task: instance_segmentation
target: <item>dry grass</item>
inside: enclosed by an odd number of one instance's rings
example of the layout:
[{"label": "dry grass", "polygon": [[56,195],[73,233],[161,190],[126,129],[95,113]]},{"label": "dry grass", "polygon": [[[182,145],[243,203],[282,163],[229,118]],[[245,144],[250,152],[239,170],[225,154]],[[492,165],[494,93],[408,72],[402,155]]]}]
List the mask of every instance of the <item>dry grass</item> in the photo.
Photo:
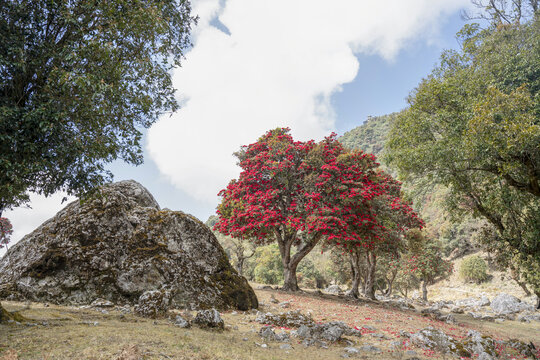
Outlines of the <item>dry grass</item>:
[{"label": "dry grass", "polygon": [[[345,344],[335,344],[326,349],[311,347],[305,348],[295,338],[291,343],[293,350],[283,350],[279,348],[280,343],[267,343],[270,348],[264,349],[257,345],[264,342],[256,333],[262,325],[254,322],[255,315],[241,312],[237,314],[230,312],[222,314],[226,324],[230,325],[229,329],[220,333],[196,329],[179,329],[166,320],[152,320],[139,318],[129,314],[125,315],[115,311],[105,314],[95,310],[56,306],[45,307],[41,304],[32,304],[28,310],[20,302],[2,302],[8,310],[21,310],[22,315],[36,323],[47,322],[48,326],[0,325],[0,359],[119,359],[124,360],[147,359],[264,359],[341,359]],[[310,312],[316,321],[341,320],[359,328],[369,325],[376,328],[375,332],[385,335],[388,339],[379,339],[371,336],[372,331],[364,329],[362,338],[349,338],[358,346],[369,344],[382,348],[383,353],[376,356],[370,353],[360,354],[355,358],[372,359],[403,359],[403,351],[394,351],[391,346],[391,341],[402,340],[399,336],[399,330],[415,331],[431,325],[457,337],[464,336],[469,328],[475,328],[499,338],[517,337],[531,342],[539,338],[540,329],[539,325],[508,322],[502,324],[486,323],[465,318],[459,318],[463,325],[453,326],[421,316],[411,311],[406,312],[385,308],[377,304],[343,300],[329,295],[322,296],[306,293],[294,294],[271,290],[256,290],[259,300],[266,304],[261,310],[275,312],[284,311],[268,301],[272,294],[280,301],[290,301],[292,309],[299,309],[305,312]],[[420,358],[438,358],[436,354],[414,349]]]},{"label": "dry grass", "polygon": [[492,269],[489,270],[490,280],[480,284],[476,284],[472,282],[465,282],[459,275],[459,269],[463,260],[472,256],[479,255],[484,258],[487,258],[486,253],[478,252],[453,261],[454,265],[454,273],[447,279],[429,287],[429,298],[434,301],[441,300],[455,300],[473,297],[478,297],[482,294],[486,295],[491,299],[500,293],[506,293],[527,301],[533,303],[532,297],[527,298],[525,293],[511,277],[508,272],[496,271]]}]

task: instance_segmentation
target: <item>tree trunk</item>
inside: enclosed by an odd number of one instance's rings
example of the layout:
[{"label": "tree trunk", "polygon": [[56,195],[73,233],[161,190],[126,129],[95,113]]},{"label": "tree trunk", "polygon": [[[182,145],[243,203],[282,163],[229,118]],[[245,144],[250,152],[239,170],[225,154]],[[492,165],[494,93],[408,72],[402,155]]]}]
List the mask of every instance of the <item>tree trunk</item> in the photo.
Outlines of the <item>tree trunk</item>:
[{"label": "tree trunk", "polygon": [[349,253],[351,268],[352,272],[353,280],[350,291],[346,295],[357,299],[359,296],[359,287],[361,280],[359,264],[360,257],[359,254],[352,252],[353,253]]},{"label": "tree trunk", "polygon": [[365,296],[370,299],[375,300],[375,291],[374,287],[375,281],[376,259],[376,256],[372,251],[368,252],[366,257],[367,261],[367,273],[365,289]]},{"label": "tree trunk", "polygon": [[236,266],[237,264],[236,269],[237,271],[240,276],[243,276],[243,266],[245,259],[244,257],[239,257]]},{"label": "tree trunk", "polygon": [[536,297],[537,295],[537,300],[536,309],[539,310],[540,310],[540,292],[535,292]]},{"label": "tree trunk", "polygon": [[422,285],[422,298],[425,302],[426,301],[428,300],[427,293],[427,284],[426,280],[423,280]]},{"label": "tree trunk", "polygon": [[299,289],[297,282],[297,278],[296,273],[297,264],[292,264],[290,261],[289,264],[285,265],[285,262],[284,265],[284,284],[282,289],[286,291],[298,291]]},{"label": "tree trunk", "polygon": [[530,296],[531,294],[525,283],[520,280],[520,275],[518,271],[515,268],[511,267],[510,270],[511,275],[513,279],[524,291],[526,295],[526,296]]},{"label": "tree trunk", "polygon": [[276,234],[277,237],[284,270],[284,284],[282,289],[286,291],[296,291],[300,290],[298,286],[296,272],[298,264],[316,245],[320,239],[320,236],[316,236],[310,241],[303,243],[295,254],[291,257],[291,247],[296,238],[296,234],[290,235],[284,238],[280,234]]}]

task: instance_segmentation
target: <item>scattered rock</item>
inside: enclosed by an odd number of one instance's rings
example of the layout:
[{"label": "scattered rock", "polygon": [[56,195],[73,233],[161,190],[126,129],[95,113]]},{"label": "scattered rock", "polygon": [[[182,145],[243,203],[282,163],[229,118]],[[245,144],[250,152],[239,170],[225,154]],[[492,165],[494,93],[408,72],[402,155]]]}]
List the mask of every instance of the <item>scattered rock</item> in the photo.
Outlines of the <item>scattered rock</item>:
[{"label": "scattered rock", "polygon": [[464,309],[462,307],[456,306],[454,306],[450,308],[450,312],[456,314],[462,314],[464,313]]},{"label": "scattered rock", "polygon": [[491,302],[491,307],[496,314],[511,314],[520,312],[526,310],[530,311],[534,311],[534,307],[530,304],[524,303],[518,298],[509,294],[501,293],[494,298]]},{"label": "scattered rock", "polygon": [[174,325],[179,327],[182,328],[188,328],[191,326],[189,321],[185,319],[180,315],[177,315],[174,321]]},{"label": "scattered rock", "polygon": [[472,355],[463,346],[460,342],[450,337],[440,330],[429,327],[419,331],[416,333],[411,334],[410,338],[413,344],[415,344],[421,347],[446,353],[450,353],[462,357],[469,357]]},{"label": "scattered rock", "polygon": [[334,321],[329,323],[320,324],[302,325],[294,334],[300,338],[311,340],[325,340],[330,342],[334,342],[340,340],[343,335],[348,336],[354,336],[361,337],[361,331],[349,327],[343,322]]},{"label": "scattered rock", "polygon": [[371,345],[364,345],[360,347],[360,350],[367,352],[376,353],[381,353],[382,351],[381,349],[375,346]]},{"label": "scattered rock", "polygon": [[285,302],[280,303],[277,305],[281,308],[290,308],[290,303],[289,301],[285,301]]},{"label": "scattered rock", "polygon": [[329,285],[325,290],[325,292],[336,295],[343,295],[344,293],[342,289],[337,285]]},{"label": "scattered rock", "polygon": [[477,298],[468,298],[456,301],[454,305],[461,307],[471,307],[476,308],[480,307],[489,306],[490,304],[490,299],[483,295],[479,299]]},{"label": "scattered rock", "polygon": [[135,313],[140,316],[152,318],[156,318],[163,317],[166,313],[169,308],[171,298],[170,297],[170,293],[167,291],[153,290],[155,291],[147,291],[140,296],[137,304],[135,305],[134,310]]},{"label": "scattered rock", "polygon": [[109,308],[114,306],[114,305],[111,301],[100,298],[99,298],[95,300],[90,304],[92,307],[105,308]]},{"label": "scattered rock", "polygon": [[270,341],[285,342],[289,341],[290,339],[289,335],[284,331],[279,332],[281,333],[276,333],[274,329],[270,326],[263,326],[259,332],[259,335],[266,340]]},{"label": "scattered rock", "polygon": [[360,352],[357,348],[353,347],[345,347],[344,349],[347,353],[352,354],[356,354]]},{"label": "scattered rock", "polygon": [[519,315],[518,314],[517,320],[521,322],[525,322],[529,323],[532,321],[540,321],[540,314],[537,313],[527,312]]},{"label": "scattered rock", "polygon": [[296,310],[275,315],[271,313],[258,313],[255,321],[263,324],[276,326],[281,327],[298,328],[303,325],[310,325],[315,323],[311,316],[302,314],[300,311]]},{"label": "scattered rock", "polygon": [[215,308],[210,310],[202,310],[197,313],[195,318],[193,321],[194,323],[203,328],[211,328],[220,330],[224,330],[224,322],[221,317],[219,313]]},{"label": "scattered rock", "polygon": [[244,277],[240,276],[230,264],[224,251],[210,229],[194,217],[179,211],[162,210],[149,191],[135,181],[130,180],[105,185],[99,189],[95,195],[82,202],[78,200],[71,203],[9,249],[8,255],[0,259],[0,298],[5,298],[70,305],[75,304],[90,304],[99,298],[121,305],[126,304],[133,305],[144,292],[167,288],[171,294],[171,306],[189,308],[249,309],[258,307],[257,297]]},{"label": "scattered rock", "polygon": [[285,350],[289,350],[293,349],[291,345],[289,344],[282,344],[278,347],[281,349]]},{"label": "scattered rock", "polygon": [[490,360],[497,356],[496,347],[496,342],[491,338],[483,335],[477,331],[473,330],[469,330],[466,338],[463,343],[463,346],[469,350],[473,354],[478,354],[479,358],[483,358],[487,360]]}]

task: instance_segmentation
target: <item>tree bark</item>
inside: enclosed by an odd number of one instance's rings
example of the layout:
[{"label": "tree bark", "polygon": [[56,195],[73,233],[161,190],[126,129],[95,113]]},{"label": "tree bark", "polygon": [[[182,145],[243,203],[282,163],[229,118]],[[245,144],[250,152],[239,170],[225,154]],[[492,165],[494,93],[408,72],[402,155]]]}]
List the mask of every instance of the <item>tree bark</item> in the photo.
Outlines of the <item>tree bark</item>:
[{"label": "tree bark", "polygon": [[356,299],[359,297],[359,286],[361,281],[359,261],[361,256],[355,252],[348,253],[349,254],[353,280],[351,287],[347,295]]},{"label": "tree bark", "polygon": [[539,310],[540,310],[540,292],[536,292],[535,290],[535,295],[537,296],[537,300],[536,309]]},{"label": "tree bark", "polygon": [[296,272],[298,264],[316,245],[320,239],[319,235],[304,243],[299,247],[297,252],[291,257],[291,247],[296,238],[296,234],[290,235],[286,237],[277,234],[278,242],[284,270],[284,284],[282,289],[286,291],[299,291]]},{"label": "tree bark", "polygon": [[374,287],[375,283],[375,279],[376,261],[377,261],[376,256],[373,252],[369,251],[366,256],[367,264],[367,272],[365,290],[365,296],[370,299],[375,300],[375,291]]},{"label": "tree bark", "polygon": [[513,279],[523,290],[526,294],[526,296],[530,296],[531,294],[525,283],[520,280],[520,276],[518,271],[515,268],[511,267],[510,270],[511,275]]},{"label": "tree bark", "polygon": [[429,300],[428,299],[427,295],[428,293],[427,288],[427,284],[426,280],[423,280],[422,283],[422,299],[425,301]]},{"label": "tree bark", "polygon": [[243,276],[243,264],[245,259],[243,258],[238,258],[236,269],[239,275],[242,276]]}]

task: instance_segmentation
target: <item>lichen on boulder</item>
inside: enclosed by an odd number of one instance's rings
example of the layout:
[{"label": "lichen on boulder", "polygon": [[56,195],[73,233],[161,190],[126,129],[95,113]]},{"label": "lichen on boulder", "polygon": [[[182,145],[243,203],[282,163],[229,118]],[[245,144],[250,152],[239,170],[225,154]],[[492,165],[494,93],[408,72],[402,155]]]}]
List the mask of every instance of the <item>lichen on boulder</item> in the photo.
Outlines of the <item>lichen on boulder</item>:
[{"label": "lichen on boulder", "polygon": [[253,288],[231,266],[224,251],[211,231],[196,218],[180,211],[162,210],[149,191],[135,181],[122,181],[103,186],[96,194],[82,202],[78,200],[69,204],[62,210],[12,247],[0,261],[0,298],[18,300],[28,300],[61,304],[89,304],[98,299],[105,299],[116,304],[138,304],[140,296],[147,291],[166,290],[170,295],[170,305],[177,308],[204,309],[214,308],[246,310],[259,307]]}]

